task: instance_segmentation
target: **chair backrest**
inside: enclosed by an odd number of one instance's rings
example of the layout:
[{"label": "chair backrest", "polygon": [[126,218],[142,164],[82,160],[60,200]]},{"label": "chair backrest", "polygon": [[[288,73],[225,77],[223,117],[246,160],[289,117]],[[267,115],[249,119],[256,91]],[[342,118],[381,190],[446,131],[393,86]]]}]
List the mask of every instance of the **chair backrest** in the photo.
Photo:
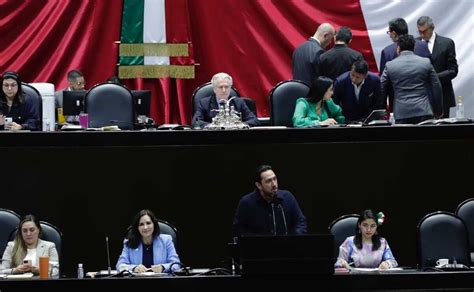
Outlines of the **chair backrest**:
[{"label": "chair backrest", "polygon": [[[158,222],[161,234],[167,234],[171,236],[172,238],[173,243],[176,249],[177,249],[177,228],[170,223],[164,220],[158,219]],[[130,231],[132,226],[128,226],[126,233],[127,236]]]},{"label": "chair backrest", "polygon": [[36,128],[37,126],[37,130],[41,131],[42,130],[43,110],[42,97],[39,91],[34,87],[28,84],[24,83],[21,84],[22,87],[22,91],[33,100],[34,105],[34,109],[37,113],[38,118]]},{"label": "chair backrest", "polygon": [[279,83],[272,88],[269,94],[270,106],[270,114],[271,124],[275,126],[282,126],[293,127],[292,119],[294,112],[295,108],[296,100],[301,97],[305,97],[309,91],[310,87],[302,81],[298,80],[287,80]]},{"label": "chair backrest", "polygon": [[356,235],[357,222],[359,218],[359,214],[347,214],[349,215],[344,215],[336,219],[330,224],[328,228],[330,233],[334,236],[335,252],[335,257],[337,257],[339,252],[339,248],[346,238],[352,236]]},{"label": "chair backrest", "polygon": [[13,211],[6,209],[0,208],[0,258],[3,254],[7,244],[10,239],[10,235],[18,226],[21,220],[19,215]]},{"label": "chair backrest", "polygon": [[123,129],[134,129],[135,118],[134,99],[131,91],[122,85],[114,83],[103,83],[93,86],[86,94],[84,104],[85,111],[88,115],[89,127],[96,128],[105,126],[116,125]]},{"label": "chair backrest", "polygon": [[455,258],[458,264],[463,264],[469,267],[471,263],[470,258],[467,233],[466,227],[462,219],[454,214],[446,212],[438,211],[429,214],[422,218],[419,223],[417,228],[418,238],[418,261],[419,267],[424,268],[436,266],[436,261],[441,258],[449,258],[451,263]]},{"label": "chair backrest", "polygon": [[466,226],[468,234],[469,246],[470,251],[471,255],[471,263],[474,263],[474,198],[471,198],[466,200],[459,204],[456,210],[456,215],[460,217],[464,222]]},{"label": "chair backrest", "polygon": [[[210,96],[214,93],[211,82],[208,82],[204,84],[195,89],[192,95],[192,115],[194,115],[194,113],[197,107],[197,105],[200,99]],[[240,93],[238,91],[235,87],[232,87],[231,90],[230,96],[235,96],[240,97]],[[249,104],[248,101],[246,101],[248,107]]]}]

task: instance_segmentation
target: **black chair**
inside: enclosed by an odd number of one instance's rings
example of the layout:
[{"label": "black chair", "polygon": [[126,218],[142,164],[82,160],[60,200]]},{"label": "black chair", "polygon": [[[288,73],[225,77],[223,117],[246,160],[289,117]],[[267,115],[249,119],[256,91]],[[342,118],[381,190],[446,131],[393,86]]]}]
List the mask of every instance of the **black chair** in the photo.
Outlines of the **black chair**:
[{"label": "black chair", "polygon": [[0,258],[3,254],[7,245],[8,241],[10,241],[10,235],[18,226],[21,220],[21,218],[18,214],[11,210],[0,208]]},{"label": "black chair", "polygon": [[37,130],[42,131],[43,110],[42,99],[42,97],[39,91],[34,87],[26,83],[22,82],[21,87],[22,85],[22,89],[23,93],[32,99],[34,103],[36,114],[37,112],[38,119],[36,127]]},{"label": "black chair", "polygon": [[[166,221],[159,219],[158,218],[158,222],[161,234],[167,234],[171,236],[172,238],[173,243],[176,249],[177,249],[177,228],[170,223]],[[127,229],[126,234],[128,234],[130,232],[131,228],[131,226],[130,225]]]},{"label": "black chair", "polygon": [[[204,84],[195,89],[192,96],[192,115],[194,115],[198,103],[200,99],[210,96],[214,93],[211,82],[208,82]],[[252,99],[247,97],[241,97],[239,92],[238,91],[235,87],[232,87],[231,90],[230,97],[235,96],[242,98],[246,104],[249,109],[253,112],[256,117],[257,115],[257,110],[255,100]]]},{"label": "black chair", "polygon": [[329,225],[328,229],[330,233],[334,236],[335,252],[335,257],[338,258],[339,248],[344,241],[347,237],[354,236],[356,233],[357,226],[357,222],[359,218],[359,214],[347,214],[349,215],[344,215],[336,219]]},{"label": "black chair", "polygon": [[135,114],[134,101],[132,93],[130,90],[122,85],[114,83],[102,83],[95,86],[88,90],[85,97],[84,104],[85,113],[88,113],[89,128],[97,128],[106,126],[117,125],[120,129],[133,130],[135,122]]},{"label": "black chair", "polygon": [[424,269],[436,266],[436,261],[441,258],[448,258],[452,264],[455,259],[458,264],[462,264],[469,267],[471,263],[470,258],[469,247],[466,227],[462,219],[454,214],[446,212],[438,211],[429,214],[423,217],[420,221],[417,228],[418,242],[418,263],[420,268]]},{"label": "black chair", "polygon": [[468,234],[469,244],[471,263],[474,263],[474,198],[472,198],[464,201],[458,206],[455,213],[458,216],[463,220],[466,226]]},{"label": "black chair", "polygon": [[271,124],[274,126],[282,126],[293,127],[293,123],[292,120],[295,108],[296,100],[301,97],[305,97],[309,91],[310,87],[302,81],[296,80],[287,80],[279,83],[271,89],[269,94],[270,106],[270,114]]}]

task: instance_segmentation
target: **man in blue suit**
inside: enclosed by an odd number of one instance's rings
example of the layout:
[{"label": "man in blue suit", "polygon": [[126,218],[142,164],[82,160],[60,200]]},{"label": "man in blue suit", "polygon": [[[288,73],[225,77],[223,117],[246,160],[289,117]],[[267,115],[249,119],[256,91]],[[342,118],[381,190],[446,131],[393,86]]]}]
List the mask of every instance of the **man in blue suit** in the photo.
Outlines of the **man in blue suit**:
[{"label": "man in blue suit", "polygon": [[352,122],[362,121],[375,109],[384,109],[384,102],[382,98],[380,80],[378,76],[368,71],[368,63],[364,60],[359,60],[354,63],[351,70],[342,74],[334,80],[334,93],[333,98],[335,102],[341,106],[343,113],[347,121]]},{"label": "man in blue suit", "polygon": [[[214,75],[211,81],[214,93],[210,96],[202,98],[198,103],[192,120],[193,127],[206,128],[212,122],[212,118],[216,116],[216,109],[219,109],[219,104],[227,102],[230,98],[230,94],[233,83],[233,79],[229,74],[221,72]],[[250,126],[257,126],[260,124],[254,113],[249,109],[244,100],[238,97],[233,97],[230,102],[230,106],[233,106],[235,111],[240,112],[242,121]]]}]

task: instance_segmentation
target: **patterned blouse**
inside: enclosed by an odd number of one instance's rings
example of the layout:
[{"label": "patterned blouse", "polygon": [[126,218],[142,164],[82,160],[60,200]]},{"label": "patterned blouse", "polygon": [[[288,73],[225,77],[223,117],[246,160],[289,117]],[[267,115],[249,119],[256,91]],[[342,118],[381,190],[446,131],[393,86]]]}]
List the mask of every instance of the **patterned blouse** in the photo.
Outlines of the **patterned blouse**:
[{"label": "patterned blouse", "polygon": [[362,249],[357,248],[354,243],[354,236],[352,236],[347,238],[339,248],[339,255],[335,267],[342,267],[341,263],[341,259],[345,260],[347,263],[351,264],[355,267],[366,268],[377,268],[383,261],[387,261],[392,269],[398,266],[398,264],[393,255],[389,246],[387,242],[384,238],[380,238],[381,244],[378,250],[373,251],[372,248],[373,247],[372,243],[362,243]]}]

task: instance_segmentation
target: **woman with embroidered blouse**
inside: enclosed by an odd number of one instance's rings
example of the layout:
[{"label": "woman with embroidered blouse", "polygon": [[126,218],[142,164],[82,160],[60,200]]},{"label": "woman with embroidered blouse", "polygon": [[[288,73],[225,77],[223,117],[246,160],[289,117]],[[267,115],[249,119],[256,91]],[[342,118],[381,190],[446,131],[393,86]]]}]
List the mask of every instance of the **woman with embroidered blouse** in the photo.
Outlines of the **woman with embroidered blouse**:
[{"label": "woman with embroidered blouse", "polygon": [[293,126],[297,128],[342,124],[345,122],[345,117],[343,116],[341,107],[332,100],[333,90],[333,81],[329,78],[321,76],[314,79],[306,98],[302,97],[297,100],[293,117]]},{"label": "woman with embroidered blouse", "polygon": [[371,268],[388,269],[397,267],[398,264],[393,255],[387,241],[377,233],[377,218],[372,210],[366,210],[361,213],[357,223],[356,234],[355,236],[348,237],[339,248],[339,255],[335,266],[349,269],[351,266],[365,268]]}]

